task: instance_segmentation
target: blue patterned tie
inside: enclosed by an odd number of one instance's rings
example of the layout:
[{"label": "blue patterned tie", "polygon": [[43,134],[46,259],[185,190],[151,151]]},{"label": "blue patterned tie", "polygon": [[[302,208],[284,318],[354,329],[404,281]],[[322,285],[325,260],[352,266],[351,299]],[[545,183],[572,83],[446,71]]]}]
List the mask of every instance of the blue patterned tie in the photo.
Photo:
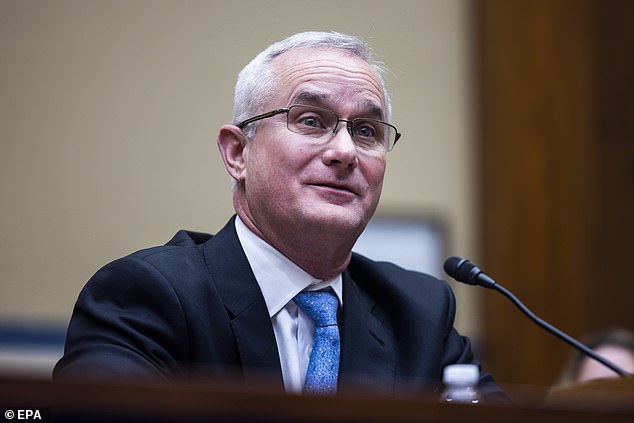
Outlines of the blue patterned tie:
[{"label": "blue patterned tie", "polygon": [[340,355],[340,341],[337,320],[338,299],[331,290],[325,291],[300,292],[294,299],[296,303],[315,323],[314,341],[306,376],[304,387],[304,393],[323,394],[336,394]]}]

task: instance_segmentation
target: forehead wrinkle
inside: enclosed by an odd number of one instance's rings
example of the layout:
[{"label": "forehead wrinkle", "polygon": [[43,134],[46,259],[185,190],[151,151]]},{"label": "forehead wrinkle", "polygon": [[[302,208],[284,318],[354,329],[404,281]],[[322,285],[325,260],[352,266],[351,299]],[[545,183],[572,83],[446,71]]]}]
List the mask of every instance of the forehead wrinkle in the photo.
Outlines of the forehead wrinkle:
[{"label": "forehead wrinkle", "polygon": [[[323,78],[339,77],[350,80],[350,85],[358,85],[367,84],[371,85],[379,96],[381,102],[385,102],[384,91],[380,76],[373,67],[362,59],[344,52],[324,50],[324,53],[345,58],[343,64],[340,59],[335,59],[331,56],[319,56],[315,58],[307,59],[305,55],[300,55],[298,51],[288,52],[276,57],[273,61],[277,74],[276,79],[281,82],[285,80],[289,81],[306,82]],[[350,60],[357,63],[346,62]],[[321,49],[315,49],[318,53]]]},{"label": "forehead wrinkle", "polygon": [[[357,65],[357,69],[353,69],[337,60],[327,57],[319,57],[312,59],[305,59],[300,56],[288,54],[288,56],[279,56],[274,59],[275,66],[278,68],[280,75],[291,77],[296,73],[301,73],[307,70],[307,69],[316,74],[324,74],[328,75],[332,74],[332,69],[343,73],[345,78],[351,78],[372,79],[372,85],[377,86],[378,81],[376,71],[371,65],[359,58],[359,62],[362,66]],[[344,55],[343,56],[353,60],[358,59],[354,56]],[[339,54],[335,51],[334,54]],[[379,82],[378,87],[381,87]]]}]

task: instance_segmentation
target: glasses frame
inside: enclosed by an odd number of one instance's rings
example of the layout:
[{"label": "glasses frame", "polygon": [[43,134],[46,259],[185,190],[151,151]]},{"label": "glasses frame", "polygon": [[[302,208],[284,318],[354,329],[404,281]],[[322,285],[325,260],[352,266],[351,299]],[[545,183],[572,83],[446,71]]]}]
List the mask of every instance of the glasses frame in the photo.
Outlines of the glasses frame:
[{"label": "glasses frame", "polygon": [[394,142],[390,146],[388,145],[385,151],[388,152],[392,150],[401,136],[401,134],[395,126],[389,123],[377,119],[369,118],[356,118],[351,120],[347,120],[339,117],[337,114],[330,110],[313,106],[301,104],[293,104],[286,108],[281,108],[257,115],[240,122],[236,126],[242,130],[245,126],[254,122],[286,113],[287,117],[287,129],[292,132],[288,126],[288,114],[293,107],[305,107],[320,111],[331,113],[337,118],[337,123],[333,129],[333,134],[335,133],[340,122],[345,122],[347,130],[353,140],[352,128],[355,121],[358,120],[368,120],[378,122],[388,126],[394,130],[395,134]]}]

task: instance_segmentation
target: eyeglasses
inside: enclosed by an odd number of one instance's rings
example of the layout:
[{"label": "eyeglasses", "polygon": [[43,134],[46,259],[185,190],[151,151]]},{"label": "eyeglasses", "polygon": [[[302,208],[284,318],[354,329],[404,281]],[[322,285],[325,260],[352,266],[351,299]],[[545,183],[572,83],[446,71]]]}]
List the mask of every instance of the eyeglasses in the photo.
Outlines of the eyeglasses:
[{"label": "eyeglasses", "polygon": [[304,105],[292,105],[287,108],[278,109],[246,119],[237,125],[240,129],[251,123],[281,114],[287,113],[287,127],[291,132],[319,139],[324,139],[328,136],[334,136],[340,122],[345,122],[348,133],[359,148],[371,151],[390,151],[401,136],[396,127],[388,123],[373,118],[357,118],[350,120],[342,119],[330,110]]}]

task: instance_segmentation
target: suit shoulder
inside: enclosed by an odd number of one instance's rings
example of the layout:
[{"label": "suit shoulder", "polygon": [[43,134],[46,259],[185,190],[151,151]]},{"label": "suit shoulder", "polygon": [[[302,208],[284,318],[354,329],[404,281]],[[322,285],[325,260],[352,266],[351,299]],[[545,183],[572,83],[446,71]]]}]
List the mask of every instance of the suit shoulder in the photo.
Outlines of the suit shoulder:
[{"label": "suit shoulder", "polygon": [[200,249],[201,246],[214,236],[206,233],[183,230],[179,230],[167,243],[163,245],[150,247],[139,250],[128,255],[127,257],[135,258],[144,260],[148,260],[155,255],[165,256],[163,255],[175,255],[190,254]]},{"label": "suit shoulder", "polygon": [[[135,290],[156,289],[159,285],[172,286],[177,292],[188,287],[207,287],[209,276],[204,258],[202,238],[198,236],[198,241],[190,237],[188,232],[182,231],[164,245],[142,249],[109,262],[99,269],[88,282],[86,286],[92,289],[102,289],[96,287],[106,287],[109,291],[115,286],[124,291]],[[211,239],[211,235],[207,235],[206,240]]]},{"label": "suit shoulder", "polygon": [[[100,279],[104,278],[124,280],[135,275],[160,274],[168,280],[180,280],[185,274],[190,276],[204,273],[205,266],[203,249],[204,241],[211,239],[212,235],[202,234],[196,234],[192,237],[189,231],[179,231],[173,238],[164,245],[150,247],[139,250],[113,260],[103,266],[92,279]],[[145,275],[142,279],[149,278]]]}]

